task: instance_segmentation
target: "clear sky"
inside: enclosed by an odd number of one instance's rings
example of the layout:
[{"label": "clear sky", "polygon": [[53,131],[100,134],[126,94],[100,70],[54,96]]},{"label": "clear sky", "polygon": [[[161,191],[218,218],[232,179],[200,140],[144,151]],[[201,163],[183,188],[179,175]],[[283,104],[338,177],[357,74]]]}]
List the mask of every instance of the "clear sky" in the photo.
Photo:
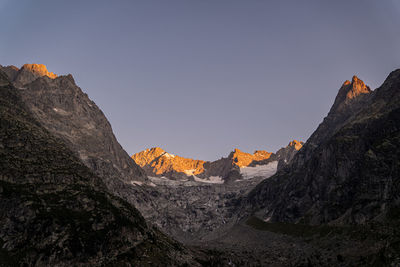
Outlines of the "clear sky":
[{"label": "clear sky", "polygon": [[378,87],[392,70],[400,67],[400,0],[324,1],[198,0],[84,1],[0,0],[0,64],[20,66],[25,63],[39,63],[47,65],[49,70],[58,74],[72,74],[78,84],[103,111],[111,123],[118,140],[130,155],[152,146],[160,146],[169,152],[188,157],[211,160],[226,156],[235,146],[246,152],[263,149],[273,152],[293,139],[306,140],[326,115],[341,84],[355,74],[365,81],[373,89]]}]

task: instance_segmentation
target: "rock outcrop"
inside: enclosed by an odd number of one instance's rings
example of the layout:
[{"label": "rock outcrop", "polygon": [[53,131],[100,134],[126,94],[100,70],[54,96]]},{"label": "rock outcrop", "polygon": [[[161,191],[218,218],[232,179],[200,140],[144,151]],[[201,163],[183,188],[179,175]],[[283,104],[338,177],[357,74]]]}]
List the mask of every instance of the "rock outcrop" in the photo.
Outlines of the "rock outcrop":
[{"label": "rock outcrop", "polygon": [[148,225],[138,211],[125,201],[108,193],[101,179],[82,163],[79,159],[60,138],[54,136],[37,121],[21,99],[23,92],[13,87],[4,73],[0,69],[0,224],[0,265],[5,266],[153,266],[201,265],[194,258],[191,252],[156,229]]},{"label": "rock outcrop", "polygon": [[102,112],[92,100],[76,85],[72,75],[59,76],[47,71],[46,66],[38,64],[25,64],[21,69],[11,66],[3,67],[9,78],[21,92],[22,99],[40,123],[53,134],[64,140],[72,151],[76,153],[82,161],[108,184],[112,187],[119,180],[126,182],[138,181],[142,182],[146,181],[146,176],[142,169],[130,158],[117,141],[114,135],[110,124]]},{"label": "rock outcrop", "polygon": [[400,193],[400,77],[400,70],[396,70],[390,74],[381,87],[372,92],[358,77],[353,77],[352,82],[346,81],[341,88],[328,115],[298,153],[294,157],[291,163],[269,179],[265,180],[252,191],[244,202],[247,209],[251,209],[264,220],[286,222],[300,222],[314,224],[328,223],[337,224],[360,224],[372,221],[383,221],[398,216]]}]

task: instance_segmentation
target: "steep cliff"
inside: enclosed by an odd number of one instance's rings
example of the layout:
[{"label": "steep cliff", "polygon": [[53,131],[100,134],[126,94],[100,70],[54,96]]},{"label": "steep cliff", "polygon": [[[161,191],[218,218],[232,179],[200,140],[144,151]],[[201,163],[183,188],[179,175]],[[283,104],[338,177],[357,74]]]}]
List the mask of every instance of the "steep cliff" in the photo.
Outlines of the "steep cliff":
[{"label": "steep cliff", "polygon": [[251,192],[245,202],[246,209],[251,209],[259,216],[268,221],[299,222],[314,224],[326,223],[343,224],[354,223],[358,224],[373,221],[382,221],[398,216],[400,192],[400,69],[391,73],[382,85],[373,92],[360,80],[354,76],[352,82],[346,81],[341,88],[328,115],[298,153],[294,157],[291,163],[269,179],[264,181]]},{"label": "steep cliff", "polygon": [[0,266],[91,266],[95,265],[134,266],[197,265],[189,251],[154,228],[150,227],[136,209],[125,201],[106,192],[103,182],[79,160],[62,140],[48,132],[32,115],[21,99],[22,92],[12,86],[4,73],[0,70],[0,220],[1,226],[0,231]]},{"label": "steep cliff", "polygon": [[38,121],[50,132],[64,140],[86,165],[105,181],[111,187],[115,187],[119,180],[126,182],[138,181],[142,182],[146,181],[146,177],[142,169],[130,158],[117,141],[114,135],[110,124],[102,112],[92,100],[76,85],[72,75],[58,76],[53,73],[48,72],[46,66],[38,64],[25,64],[21,69],[11,66],[3,67],[12,82],[21,93],[22,99]]}]

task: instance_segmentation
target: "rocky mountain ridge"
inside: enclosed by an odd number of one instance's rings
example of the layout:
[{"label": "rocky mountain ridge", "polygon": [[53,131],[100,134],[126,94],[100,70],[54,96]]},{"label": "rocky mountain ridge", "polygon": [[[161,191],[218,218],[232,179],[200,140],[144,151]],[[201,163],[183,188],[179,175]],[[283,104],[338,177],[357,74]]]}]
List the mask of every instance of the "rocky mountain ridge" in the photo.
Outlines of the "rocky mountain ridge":
[{"label": "rocky mountain ridge", "polygon": [[295,153],[301,149],[303,142],[295,140],[289,143],[287,147],[280,149],[277,153],[273,153],[262,150],[257,150],[252,154],[244,152],[238,149],[234,149],[228,156],[212,162],[181,157],[173,154],[168,153],[163,149],[156,147],[142,151],[132,155],[132,159],[145,170],[146,174],[151,177],[163,177],[174,180],[190,180],[209,182],[216,182],[220,183],[236,181],[244,178],[243,173],[253,168],[254,172],[253,177],[257,175],[257,167],[261,167],[267,165],[274,162],[278,162],[281,167],[289,163]]},{"label": "rocky mountain ridge", "polygon": [[125,201],[106,192],[106,188],[102,180],[81,162],[61,139],[54,136],[37,121],[21,99],[21,92],[10,83],[7,76],[0,70],[0,222],[2,226],[0,230],[0,265],[5,266],[131,266],[200,265],[191,252],[156,229],[148,225],[138,211]]},{"label": "rocky mountain ridge", "polygon": [[400,133],[400,69],[392,72],[378,89],[372,91],[360,80],[354,75],[352,82],[346,81],[340,89],[333,105],[327,116],[298,153],[294,157],[291,164],[269,179],[264,181],[250,193],[246,202],[255,208],[256,212],[262,219],[271,221],[304,222],[314,224],[328,223],[343,224],[354,223],[358,224],[368,222],[372,220],[384,221],[399,208],[400,176],[400,145],[399,141]]},{"label": "rocky mountain ridge", "polygon": [[47,71],[46,66],[39,64],[24,64],[20,70],[13,66],[1,67],[7,74],[10,80],[20,91],[24,102],[46,129],[63,139],[78,155],[85,164],[106,180],[106,183],[112,183],[117,180],[121,180],[125,182],[137,181],[146,182],[146,177],[142,169],[132,161],[117,141],[114,135],[110,124],[102,112],[75,83],[71,74],[59,76]]}]

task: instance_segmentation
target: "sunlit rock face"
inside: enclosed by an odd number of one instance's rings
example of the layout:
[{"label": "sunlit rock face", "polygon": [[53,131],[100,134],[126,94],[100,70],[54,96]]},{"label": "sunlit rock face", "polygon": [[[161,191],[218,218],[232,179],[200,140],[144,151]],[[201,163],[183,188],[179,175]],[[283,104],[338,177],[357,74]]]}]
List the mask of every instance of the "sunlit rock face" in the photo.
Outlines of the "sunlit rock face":
[{"label": "sunlit rock face", "polygon": [[317,129],[293,158],[291,163],[273,176],[265,180],[251,192],[245,202],[245,210],[252,209],[260,217],[272,221],[297,222],[315,224],[325,223],[340,224],[362,224],[373,221],[383,221],[392,219],[393,214],[398,214],[400,194],[400,130],[400,69],[392,72],[378,89],[371,91],[362,81],[355,77],[351,81],[346,81],[340,89],[331,110]]},{"label": "sunlit rock face", "polygon": [[[278,167],[285,165],[292,159],[294,154],[301,148],[302,142],[294,140],[286,147],[280,149],[277,153],[273,153],[262,150],[257,150],[252,154],[244,152],[238,149],[234,149],[228,156],[212,162],[181,157],[177,155],[171,154],[158,147],[147,149],[133,155],[132,159],[145,170],[148,176],[157,177],[163,177],[175,180],[190,180],[213,183],[222,182],[230,182],[243,179],[244,177],[249,178],[259,176],[264,176],[268,177],[274,173]],[[265,165],[265,167],[251,169],[260,165]],[[266,167],[272,161],[277,163]],[[244,176],[241,174],[246,167]]]},{"label": "sunlit rock face", "polygon": [[147,172],[148,175],[157,176],[164,176],[166,175],[172,178],[182,178],[193,175],[197,175],[204,172],[204,165],[205,161],[186,158],[171,154],[158,147],[148,149],[133,155],[132,159]]},{"label": "sunlit rock face", "polygon": [[50,78],[54,79],[58,76],[52,72],[50,72],[48,71],[46,66],[42,64],[24,64],[21,69],[29,71],[40,76],[47,76]]},{"label": "sunlit rock face", "polygon": [[156,148],[147,149],[132,156],[132,159],[144,169],[149,176],[166,177],[172,179],[193,179],[199,181],[210,181],[216,177],[220,177],[220,181],[227,180],[232,171],[236,170],[237,172],[238,178],[240,178],[240,168],[249,166],[254,161],[260,161],[268,158],[273,154],[265,151],[257,151],[253,154],[246,153],[236,149],[230,153],[228,157],[212,162],[187,158],[182,157],[168,153],[160,148],[156,147]]},{"label": "sunlit rock face", "polygon": [[51,79],[53,79],[57,78],[57,75],[52,72],[48,71],[46,66],[42,64],[25,64],[19,69],[14,66],[8,66],[4,67],[0,66],[1,70],[6,73],[9,78],[15,85],[20,87],[24,85],[32,82],[38,78],[41,77],[45,76]]},{"label": "sunlit rock face", "polygon": [[353,76],[351,81],[346,80],[340,88],[333,104],[328,114],[307,141],[294,160],[293,164],[300,166],[309,159],[315,149],[321,144],[325,142],[337,132],[352,117],[364,109],[367,104],[368,106],[373,98],[374,92],[361,80],[357,76]]},{"label": "sunlit rock face", "polygon": [[257,150],[252,154],[243,152],[239,149],[235,149],[229,156],[232,160],[234,165],[236,165],[240,168],[249,166],[253,161],[259,161],[264,160],[270,158],[273,153],[268,152],[263,150]]},{"label": "sunlit rock face", "polygon": [[298,151],[299,150],[301,149],[304,143],[300,141],[294,140],[290,142],[288,146],[290,147],[294,147],[294,149]]},{"label": "sunlit rock face", "polygon": [[371,91],[369,87],[365,85],[363,81],[358,78],[357,76],[353,76],[352,80],[351,82],[347,80],[343,83],[342,87],[340,88],[334,103],[331,109],[331,113],[343,111],[346,107],[347,105],[351,104],[352,100],[358,97],[363,94],[367,94],[371,93]]}]

